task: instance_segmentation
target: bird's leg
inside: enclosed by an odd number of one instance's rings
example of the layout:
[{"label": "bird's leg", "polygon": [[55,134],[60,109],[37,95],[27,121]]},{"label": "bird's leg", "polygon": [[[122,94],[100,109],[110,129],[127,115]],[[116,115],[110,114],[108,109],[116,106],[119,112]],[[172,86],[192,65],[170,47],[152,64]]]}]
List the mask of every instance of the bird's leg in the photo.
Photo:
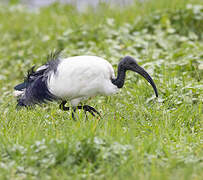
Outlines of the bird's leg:
[{"label": "bird's leg", "polygon": [[[70,107],[66,107],[65,104],[68,102],[66,101],[62,101],[62,102],[59,106],[60,109],[65,111],[69,111],[70,109]],[[74,114],[76,110],[76,107],[73,107],[72,115],[72,119],[75,120],[76,120]]]},{"label": "bird's leg", "polygon": [[75,120],[76,120],[75,117],[76,107],[73,107],[72,115],[72,119]]},{"label": "bird's leg", "polygon": [[84,105],[82,106],[77,106],[78,109],[83,109],[86,113],[86,111],[90,112],[94,117],[96,115],[93,113],[99,114],[97,115],[101,116],[99,112],[94,108],[88,105]]},{"label": "bird's leg", "polygon": [[[100,116],[101,116],[99,112],[94,108],[88,105],[85,105],[81,106],[73,107],[72,115],[72,119],[75,120],[76,120],[75,117],[76,108],[78,109],[82,109],[85,111],[85,115],[87,111],[90,112],[94,117],[95,115],[95,113],[99,115]],[[66,101],[62,101],[62,102],[59,106],[60,109],[64,111],[69,111],[70,109],[70,107],[66,107],[65,104],[68,102]]]},{"label": "bird's leg", "polygon": [[85,120],[88,120],[87,112],[85,111],[84,110],[85,114]]},{"label": "bird's leg", "polygon": [[62,101],[62,102],[59,106],[60,109],[65,111],[69,111],[70,109],[70,107],[66,107],[65,104],[68,102],[66,101]]}]

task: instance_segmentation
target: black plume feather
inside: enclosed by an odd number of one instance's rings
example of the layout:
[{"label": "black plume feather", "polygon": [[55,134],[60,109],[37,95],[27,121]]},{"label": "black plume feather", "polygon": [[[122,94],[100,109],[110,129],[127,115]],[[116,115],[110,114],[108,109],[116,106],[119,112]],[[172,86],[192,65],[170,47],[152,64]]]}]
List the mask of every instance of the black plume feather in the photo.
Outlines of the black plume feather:
[{"label": "black plume feather", "polygon": [[29,82],[31,76],[33,76],[35,72],[34,70],[35,66],[32,66],[27,72],[27,74],[24,78],[24,82]]},{"label": "black plume feather", "polygon": [[55,73],[57,72],[57,68],[60,62],[60,58],[61,50],[56,50],[58,51],[53,52],[47,56],[47,63],[40,68],[36,71],[34,70],[35,66],[34,66],[28,70],[26,77],[24,79],[24,83],[17,85],[14,89],[18,90],[20,87],[22,90],[22,86],[25,86],[24,92],[20,98],[18,98],[18,106],[28,106],[41,103],[45,103],[47,101],[51,101],[55,99],[57,99],[49,90],[47,86],[47,82],[49,79],[50,73]]}]

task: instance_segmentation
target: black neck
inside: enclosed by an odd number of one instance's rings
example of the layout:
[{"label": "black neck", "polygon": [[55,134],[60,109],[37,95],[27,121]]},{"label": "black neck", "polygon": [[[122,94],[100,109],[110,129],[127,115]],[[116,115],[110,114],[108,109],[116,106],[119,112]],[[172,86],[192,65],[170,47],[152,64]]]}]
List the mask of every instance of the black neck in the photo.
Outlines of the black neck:
[{"label": "black neck", "polygon": [[118,71],[117,74],[118,72],[116,79],[112,79],[112,83],[118,87],[118,88],[122,88],[124,84],[126,74],[126,70],[124,66],[119,63],[118,67]]}]

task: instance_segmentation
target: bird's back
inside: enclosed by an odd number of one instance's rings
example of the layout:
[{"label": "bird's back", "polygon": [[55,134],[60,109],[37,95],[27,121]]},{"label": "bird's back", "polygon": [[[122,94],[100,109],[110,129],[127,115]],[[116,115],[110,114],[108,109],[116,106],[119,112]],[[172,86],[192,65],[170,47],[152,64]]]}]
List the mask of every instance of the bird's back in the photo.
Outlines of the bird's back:
[{"label": "bird's back", "polygon": [[72,99],[80,97],[88,97],[100,94],[108,95],[116,92],[117,88],[111,83],[111,79],[115,77],[113,69],[109,62],[99,57],[95,56],[76,56],[68,58],[61,60],[57,68],[56,72],[51,74],[48,83],[48,87],[50,92],[56,96],[63,99]]}]

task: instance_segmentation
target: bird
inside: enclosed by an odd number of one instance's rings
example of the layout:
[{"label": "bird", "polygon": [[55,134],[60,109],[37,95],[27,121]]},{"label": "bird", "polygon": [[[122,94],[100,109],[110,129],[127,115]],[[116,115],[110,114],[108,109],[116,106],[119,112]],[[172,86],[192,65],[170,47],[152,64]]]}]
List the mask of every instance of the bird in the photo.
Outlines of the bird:
[{"label": "bird", "polygon": [[[14,94],[17,98],[17,108],[24,107],[31,107],[38,104],[46,103],[50,101],[56,101],[60,102],[59,107],[61,110],[66,111],[72,110],[72,118],[75,119],[74,114],[76,109],[80,109],[84,110],[85,114],[88,112],[94,116],[100,114],[95,108],[88,105],[81,105],[82,101],[87,99],[98,95],[109,96],[116,93],[124,86],[126,74],[127,71],[132,71],[137,73],[145,78],[151,85],[155,93],[156,97],[158,97],[158,93],[157,88],[153,80],[149,74],[145,70],[145,69],[138,65],[137,61],[132,56],[126,56],[122,58],[118,64],[117,71],[117,76],[115,76],[114,70],[111,64],[106,60],[102,58],[97,56],[83,55],[64,58],[61,57],[61,51],[56,51],[48,55],[46,63],[35,70],[35,66],[28,70],[27,74],[23,82],[19,84],[14,87]],[[71,107],[64,106],[69,100],[71,104]]]}]

